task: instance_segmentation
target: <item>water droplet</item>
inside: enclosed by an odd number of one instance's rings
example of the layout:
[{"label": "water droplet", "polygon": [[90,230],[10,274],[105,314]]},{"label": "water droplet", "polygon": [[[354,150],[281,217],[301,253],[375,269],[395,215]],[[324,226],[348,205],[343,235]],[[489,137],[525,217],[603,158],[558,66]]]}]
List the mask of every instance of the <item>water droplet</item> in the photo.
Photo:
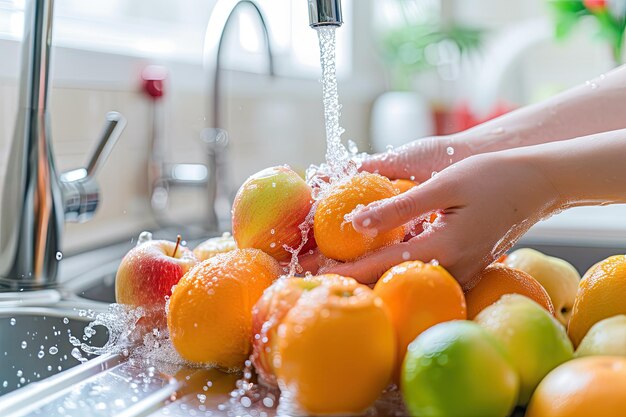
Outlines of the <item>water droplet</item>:
[{"label": "water droplet", "polygon": [[21,343],[21,347],[22,349],[26,349],[27,347],[27,343],[26,341],[22,341]]},{"label": "water droplet", "polygon": [[69,319],[66,317],[63,318],[63,323],[66,324],[70,323],[69,322]]},{"label": "water droplet", "polygon": [[274,400],[270,397],[265,397],[262,401],[264,406],[269,408],[273,407],[274,403]]},{"label": "water droplet", "polygon": [[49,353],[52,355],[54,355],[58,353],[58,348],[55,346],[51,346],[49,349]]},{"label": "water droplet", "polygon": [[598,77],[602,80],[604,80],[606,76],[604,75],[606,74],[602,74]]},{"label": "water droplet", "polygon": [[44,351],[42,350],[41,349],[38,353],[38,355],[37,355],[39,359],[42,359],[45,355]]},{"label": "water droplet", "polygon": [[432,259],[430,262],[430,264],[434,266],[438,266],[439,265],[439,261],[435,259]]},{"label": "water droplet", "polygon": [[431,178],[435,177],[438,173],[437,171],[433,171],[431,174]]},{"label": "water droplet", "polygon": [[8,385],[8,381],[5,380],[3,383],[3,387],[5,387],[5,389]]},{"label": "water droplet", "polygon": [[15,318],[11,318],[10,321],[10,325],[13,326],[16,324],[16,320]]},{"label": "water droplet", "polygon": [[394,150],[394,149],[393,145],[387,145],[386,147],[386,151],[390,152]]},{"label": "water droplet", "polygon": [[275,242],[271,242],[273,243],[270,243],[270,248],[272,248],[276,247],[276,243]]},{"label": "water droplet", "polygon": [[56,260],[59,261],[63,258],[63,256],[62,252],[58,251],[56,253]]},{"label": "water droplet", "polygon": [[272,184],[273,189],[274,188],[276,188],[276,184],[274,181]]},{"label": "water droplet", "polygon": [[403,260],[407,261],[410,260],[411,256],[409,252],[407,251],[406,251],[402,253],[402,256]]},{"label": "water droplet", "polygon": [[22,370],[18,370],[16,374],[17,377],[21,377],[23,376],[23,372]]},{"label": "water droplet", "polygon": [[252,402],[250,398],[246,396],[243,396],[240,401],[243,406],[247,408],[251,406],[252,404]]},{"label": "water droplet", "polygon": [[446,151],[448,155],[453,155],[455,151],[453,147],[447,147]]},{"label": "water droplet", "polygon": [[590,87],[592,88],[590,89],[597,89],[598,87],[599,86],[595,83],[591,83]]},{"label": "water droplet", "polygon": [[271,229],[270,232],[273,236],[275,233],[275,229]]}]

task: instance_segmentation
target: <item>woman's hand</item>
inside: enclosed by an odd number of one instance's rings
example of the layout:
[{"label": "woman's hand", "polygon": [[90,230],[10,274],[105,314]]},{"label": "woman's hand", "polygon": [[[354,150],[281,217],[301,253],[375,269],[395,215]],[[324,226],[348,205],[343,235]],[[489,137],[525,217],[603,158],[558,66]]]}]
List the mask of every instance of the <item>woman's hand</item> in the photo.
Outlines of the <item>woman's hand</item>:
[{"label": "woman's hand", "polygon": [[[549,215],[559,207],[561,198],[551,183],[523,152],[512,150],[469,157],[440,172],[431,179],[399,196],[371,204],[356,214],[352,224],[357,230],[366,233],[379,233],[403,225],[434,211],[439,212],[439,217],[420,234],[406,242],[388,247],[373,253],[358,261],[333,267],[328,271],[353,277],[366,284],[372,284],[390,267],[408,260],[436,261],[443,266],[464,286],[471,285],[471,280],[485,267],[501,255],[538,220]],[[417,168],[412,174],[417,174],[421,168]]]}]

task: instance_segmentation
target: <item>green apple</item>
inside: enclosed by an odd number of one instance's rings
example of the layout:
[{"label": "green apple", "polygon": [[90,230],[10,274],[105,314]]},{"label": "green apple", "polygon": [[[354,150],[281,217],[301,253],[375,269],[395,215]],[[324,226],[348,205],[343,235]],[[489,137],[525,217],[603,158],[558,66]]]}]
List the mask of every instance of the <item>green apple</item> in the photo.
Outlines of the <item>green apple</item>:
[{"label": "green apple", "polygon": [[401,380],[401,391],[410,415],[436,417],[463,416],[500,417],[509,415],[514,408],[518,393],[519,383],[518,377],[501,344],[486,331],[474,322],[458,320],[440,323],[421,333],[409,346],[403,364]]},{"label": "green apple", "polygon": [[508,266],[524,271],[533,277],[543,286],[550,297],[556,313],[556,318],[566,327],[571,314],[581,277],[577,270],[568,262],[559,258],[548,256],[536,250],[528,248],[523,248],[515,251],[510,254],[505,258],[504,263]]},{"label": "green apple", "polygon": [[579,357],[597,355],[620,356],[626,356],[626,315],[618,315],[600,321],[594,324],[585,336],[575,352],[575,356]]},{"label": "green apple", "polygon": [[520,377],[520,393],[517,405],[526,405],[536,387],[546,374],[562,363],[573,358],[573,346],[567,335],[564,327],[548,312],[537,303],[526,297],[516,294],[506,294],[498,301],[482,311],[474,320],[501,342],[509,356]]}]

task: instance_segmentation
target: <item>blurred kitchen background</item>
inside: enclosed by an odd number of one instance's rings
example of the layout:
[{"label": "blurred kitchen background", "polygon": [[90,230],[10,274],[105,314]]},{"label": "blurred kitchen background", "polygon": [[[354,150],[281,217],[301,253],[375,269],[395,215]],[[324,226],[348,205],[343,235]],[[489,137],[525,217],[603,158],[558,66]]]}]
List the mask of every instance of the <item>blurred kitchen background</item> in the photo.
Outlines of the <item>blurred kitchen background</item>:
[{"label": "blurred kitchen background", "polygon": [[[257,0],[266,19],[273,56],[274,76],[270,76],[268,55],[261,25],[252,7],[241,5],[227,26],[221,56],[219,120],[213,121],[215,35],[205,43],[208,22],[222,0],[56,0],[50,109],[54,149],[59,173],[83,165],[95,142],[107,111],[118,110],[128,119],[127,127],[99,175],[103,199],[94,220],[83,225],[67,224],[63,250],[72,253],[124,239],[142,230],[196,222],[207,215],[206,187],[171,185],[166,192],[148,175],[155,135],[164,163],[197,165],[182,165],[181,177],[203,179],[205,165],[217,158],[223,195],[233,194],[248,175],[268,166],[287,163],[303,172],[309,164],[323,161],[325,147],[317,35],[308,27],[307,0]],[[533,103],[616,67],[622,32],[586,10],[582,1],[422,0],[343,0],[345,26],[338,30],[338,71],[344,141],[352,140],[361,151],[374,151],[422,136],[455,132],[516,108]],[[0,172],[4,175],[17,108],[24,0],[0,0]],[[622,207],[581,208],[551,219],[529,232],[529,239],[545,242],[579,242],[620,247],[626,240]],[[623,1],[587,1],[589,7],[603,7],[623,21]],[[226,149],[221,141],[225,136],[214,128],[223,128],[229,138]],[[217,208],[227,212],[227,202]]]}]

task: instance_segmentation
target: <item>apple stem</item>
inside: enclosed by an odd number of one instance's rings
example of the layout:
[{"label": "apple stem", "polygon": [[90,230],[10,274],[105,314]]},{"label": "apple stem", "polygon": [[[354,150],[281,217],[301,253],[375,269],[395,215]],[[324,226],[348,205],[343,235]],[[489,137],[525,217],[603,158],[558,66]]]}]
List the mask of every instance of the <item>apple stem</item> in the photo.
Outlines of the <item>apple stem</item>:
[{"label": "apple stem", "polygon": [[181,241],[181,236],[180,233],[177,237],[176,245],[173,252],[172,257],[175,257],[179,246]]}]

